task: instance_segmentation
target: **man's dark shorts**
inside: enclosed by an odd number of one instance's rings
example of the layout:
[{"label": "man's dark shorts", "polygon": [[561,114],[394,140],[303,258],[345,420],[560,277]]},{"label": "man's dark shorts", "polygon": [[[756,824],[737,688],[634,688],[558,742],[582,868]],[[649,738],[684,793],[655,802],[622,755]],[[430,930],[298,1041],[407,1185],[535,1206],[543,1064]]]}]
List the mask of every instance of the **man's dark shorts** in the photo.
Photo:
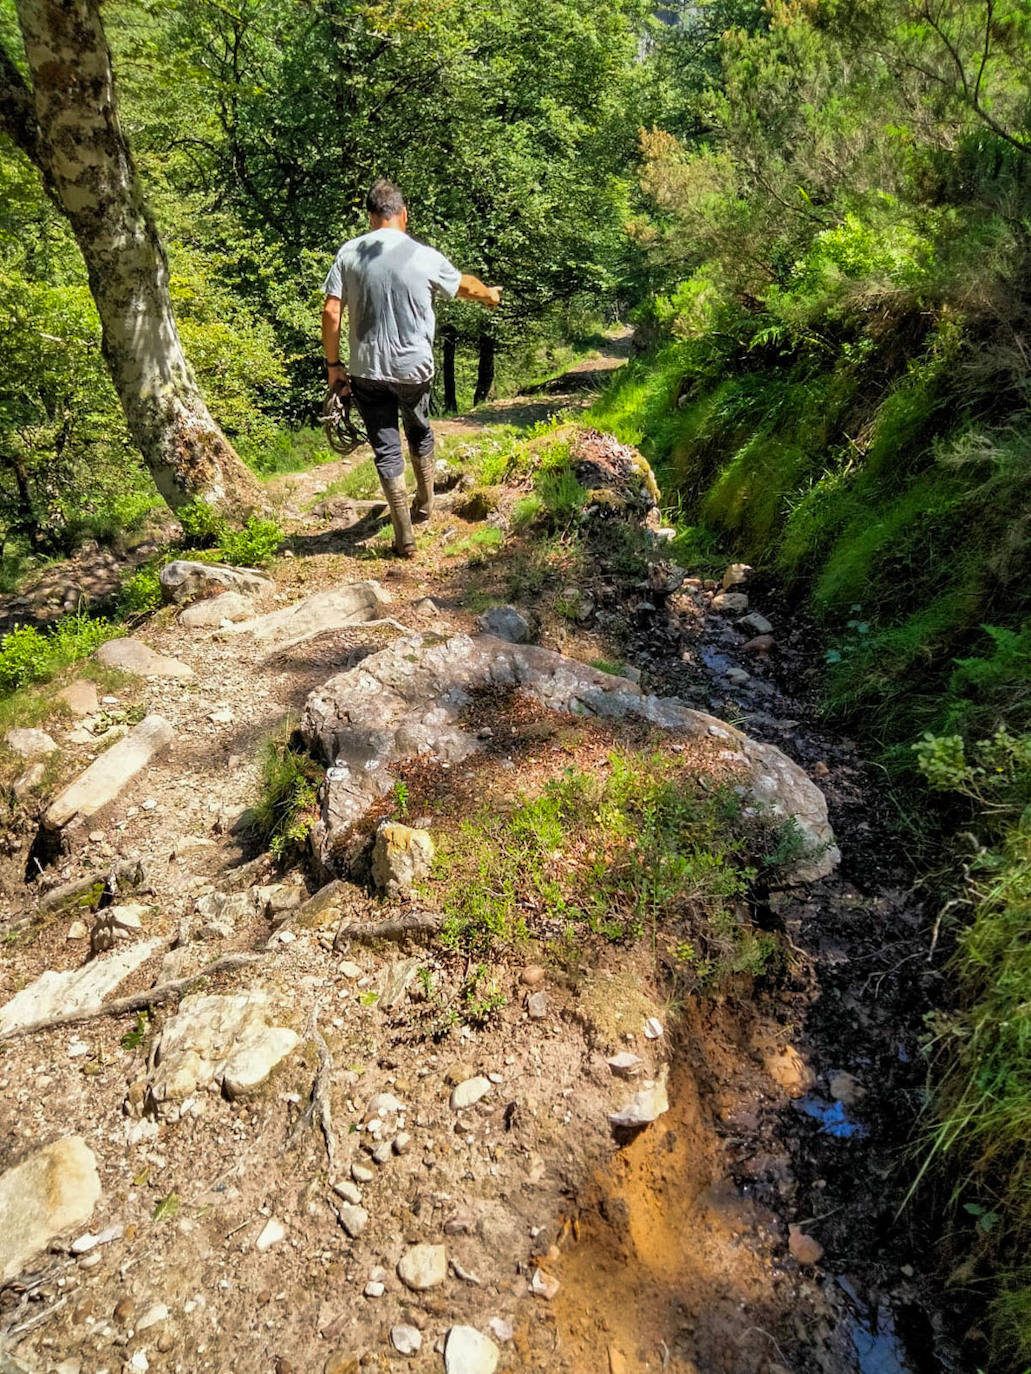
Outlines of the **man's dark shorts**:
[{"label": "man's dark shorts", "polygon": [[351,377],[351,392],[361,416],[373,450],[376,468],[381,479],[386,480],[403,475],[404,467],[399,427],[399,415],[413,457],[426,458],[433,454],[434,440],[429,421],[431,382],[411,383],[390,382]]}]

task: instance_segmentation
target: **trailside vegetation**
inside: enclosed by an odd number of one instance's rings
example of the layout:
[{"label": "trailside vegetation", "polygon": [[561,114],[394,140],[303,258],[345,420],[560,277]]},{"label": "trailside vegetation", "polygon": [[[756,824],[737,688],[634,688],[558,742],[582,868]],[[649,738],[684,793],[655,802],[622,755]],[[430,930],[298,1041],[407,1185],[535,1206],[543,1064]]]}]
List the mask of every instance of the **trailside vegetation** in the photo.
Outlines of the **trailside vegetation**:
[{"label": "trailside vegetation", "polygon": [[957,832],[964,874],[943,918],[943,934],[953,940],[957,1005],[938,1014],[929,1037],[935,1087],[928,1113],[929,1164],[946,1164],[955,1182],[954,1252],[969,1254],[956,1273],[993,1296],[995,1368],[1025,1368],[1031,1355],[1031,1211],[1026,1011],[1031,1001],[1031,965],[1026,957],[1031,783],[1031,601],[1029,361],[1031,168],[1031,14],[1025,4],[993,0],[883,0],[864,6],[811,0],[767,5],[760,19],[728,28],[718,42],[718,68],[682,81],[678,120],[641,131],[642,210],[629,227],[644,254],[637,337],[649,350],[622,373],[593,412],[598,423],[643,446],[680,513],[680,551],[698,566],[732,552],[773,575],[814,617],[826,637],[825,706],[831,717],[874,743],[894,773],[920,787],[919,770],[944,797],[937,814],[917,791],[913,809]]}]

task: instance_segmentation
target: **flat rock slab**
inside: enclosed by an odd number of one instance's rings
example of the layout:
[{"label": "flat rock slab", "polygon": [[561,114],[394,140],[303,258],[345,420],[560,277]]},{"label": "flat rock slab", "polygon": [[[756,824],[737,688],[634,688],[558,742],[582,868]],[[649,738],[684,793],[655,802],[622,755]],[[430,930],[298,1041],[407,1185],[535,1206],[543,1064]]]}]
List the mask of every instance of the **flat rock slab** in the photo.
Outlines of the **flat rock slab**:
[{"label": "flat rock slab", "polygon": [[155,939],[124,947],[104,958],[97,958],[79,968],[62,972],[47,970],[32,983],[23,988],[0,1009],[0,1037],[38,1022],[72,1012],[97,1010],[112,991],[162,945],[163,941]]},{"label": "flat rock slab", "polygon": [[253,597],[236,591],[227,591],[215,596],[201,600],[185,608],[179,617],[179,623],[189,628],[218,628],[226,621],[233,623],[252,617],[255,608]]},{"label": "flat rock slab", "polygon": [[21,1163],[0,1175],[0,1282],[5,1282],[20,1273],[28,1262],[64,1232],[84,1226],[89,1220],[101,1194],[96,1158],[81,1136],[67,1136],[38,1149]]},{"label": "flat rock slab", "polygon": [[795,881],[810,881],[830,873],[839,860],[823,794],[802,769],[773,745],[758,743],[715,717],[687,708],[679,699],[645,696],[636,684],[538,646],[512,644],[488,635],[459,635],[442,642],[434,636],[407,635],[310,693],[301,720],[301,732],[312,750],[329,764],[321,819],[313,834],[324,864],[331,869],[347,852],[347,831],[394,784],[388,770],[391,763],[429,753],[449,762],[460,761],[480,749],[480,741],[459,723],[477,688],[516,689],[550,709],[579,716],[644,719],[660,727],[709,737],[719,745],[723,760],[751,775],[751,790],[778,820],[794,818],[805,841],[805,851],[788,876]]},{"label": "flat rock slab", "polygon": [[447,1334],[445,1349],[445,1374],[494,1374],[500,1358],[500,1351],[493,1341],[475,1328],[461,1325],[452,1327]]},{"label": "flat rock slab", "polygon": [[370,580],[327,589],[313,594],[290,606],[227,627],[224,633],[248,633],[260,642],[272,644],[295,643],[314,635],[379,618],[392,597],[376,582]]},{"label": "flat rock slab", "polygon": [[99,700],[96,684],[85,679],[78,679],[57,691],[56,700],[66,706],[73,716],[80,717],[95,714],[99,709]]},{"label": "flat rock slab", "polygon": [[73,822],[86,820],[116,798],[132,778],[174,740],[174,730],[166,718],[152,713],[98,758],[52,801],[43,819],[45,829],[52,832],[60,831]]},{"label": "flat rock slab", "polygon": [[254,569],[187,560],[176,560],[165,565],[160,574],[160,582],[165,600],[179,604],[224,591],[230,591],[249,596],[270,595],[275,589],[274,580]]},{"label": "flat rock slab", "polygon": [[94,657],[107,666],[139,676],[178,679],[190,679],[195,677],[195,672],[190,666],[174,658],[158,653],[142,642],[133,638],[120,638],[107,641],[96,650]]},{"label": "flat rock slab", "polygon": [[166,1023],[152,1053],[151,1096],[159,1112],[203,1089],[220,1088],[233,1099],[254,1091],[266,1080],[273,1068],[295,1048],[300,1038],[293,1029],[272,1024],[269,995],[259,987],[237,995],[198,994],[183,999],[177,1014]]}]

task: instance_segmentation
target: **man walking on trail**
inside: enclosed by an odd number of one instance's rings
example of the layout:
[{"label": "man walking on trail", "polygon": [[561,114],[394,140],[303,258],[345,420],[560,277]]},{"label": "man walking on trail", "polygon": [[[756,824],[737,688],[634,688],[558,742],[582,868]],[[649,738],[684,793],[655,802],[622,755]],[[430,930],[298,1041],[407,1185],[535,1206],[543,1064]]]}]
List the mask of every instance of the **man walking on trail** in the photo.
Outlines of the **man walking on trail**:
[{"label": "man walking on trail", "polygon": [[[459,297],[493,308],[500,303],[501,287],[488,287],[473,276],[462,274],[438,252],[406,235],[407,210],[400,190],[382,178],[373,184],[366,199],[371,231],[342,245],[322,289],[326,297],[322,318],[322,339],[330,386],[352,394],[372,445],[376,467],[390,511],[396,554],[408,558],[416,551],[412,523],[429,519],[433,500],[434,440],[428,417],[433,372],[434,296]],[[409,512],[399,428],[399,411],[416,477],[416,499]],[[349,366],[339,359],[341,312],[346,305],[349,319]]]}]

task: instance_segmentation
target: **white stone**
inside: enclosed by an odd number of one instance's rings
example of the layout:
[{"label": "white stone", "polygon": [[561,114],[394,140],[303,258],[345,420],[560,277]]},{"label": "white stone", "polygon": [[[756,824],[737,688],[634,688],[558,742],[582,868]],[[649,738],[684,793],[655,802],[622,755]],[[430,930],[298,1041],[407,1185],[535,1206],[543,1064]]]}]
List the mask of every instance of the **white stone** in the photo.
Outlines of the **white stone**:
[{"label": "white stone", "polygon": [[385,1291],[385,1285],[382,1281],[376,1280],[371,1280],[367,1282],[363,1291],[365,1296],[372,1298],[377,1298],[382,1297]]},{"label": "white stone", "polygon": [[338,970],[342,976],[350,980],[356,979],[362,976],[363,972],[362,968],[356,963],[344,960],[337,966]]},{"label": "white stone", "polygon": [[500,1351],[493,1341],[473,1327],[460,1325],[451,1327],[447,1334],[445,1348],[445,1374],[494,1374],[500,1357]]},{"label": "white stone", "polygon": [[338,1180],[331,1185],[334,1192],[345,1201],[355,1206],[359,1206],[362,1201],[362,1192],[356,1185],[346,1180]]},{"label": "white stone", "polygon": [[367,1116],[384,1117],[395,1115],[405,1110],[405,1105],[395,1096],[387,1091],[375,1095],[368,1104],[366,1110]]},{"label": "white stone", "polygon": [[[272,579],[254,569],[223,565],[190,560],[174,560],[163,567],[159,576],[165,600],[180,604],[219,589],[242,598],[269,595],[276,589]],[[220,595],[211,600],[221,600]],[[247,613],[254,611],[251,605]]]},{"label": "white stone", "polygon": [[175,736],[172,726],[160,715],[150,714],[129,733],[98,758],[52,802],[43,818],[43,824],[50,831],[60,830],[75,820],[84,821],[115,799],[129,782],[159,753],[171,744]]},{"label": "white stone", "polygon": [[631,1128],[647,1125],[669,1110],[669,1104],[665,1081],[661,1079],[654,1082],[646,1083],[627,1105],[618,1112],[609,1114],[609,1121],[613,1127]]},{"label": "white stone", "polygon": [[451,1110],[460,1111],[472,1106],[490,1092],[492,1086],[489,1079],[483,1076],[477,1076],[465,1080],[454,1087],[450,1097]]},{"label": "white stone", "polygon": [[647,1039],[652,1040],[661,1038],[664,1034],[664,1029],[661,1022],[656,1017],[650,1017],[645,1021],[644,1033]]},{"label": "white stone", "polygon": [[424,1291],[443,1283],[446,1279],[448,1268],[446,1247],[442,1245],[420,1244],[409,1249],[402,1257],[397,1266],[398,1275],[405,1286],[414,1291]]},{"label": "white stone", "polygon": [[256,1249],[262,1254],[284,1239],[286,1232],[282,1223],[277,1218],[270,1218],[256,1240]]},{"label": "white stone", "polygon": [[96,1158],[84,1139],[72,1134],[36,1150],[20,1163],[0,1174],[0,1282],[5,1282],[21,1272],[25,1265],[61,1234],[87,1223],[101,1195]]},{"label": "white stone", "polygon": [[538,1267],[534,1272],[531,1281],[531,1291],[535,1296],[540,1297],[548,1301],[552,1300],[558,1293],[560,1286],[559,1280]]},{"label": "white stone", "polygon": [[628,1078],[636,1076],[643,1061],[640,1057],[628,1051],[624,1051],[608,1058],[607,1063],[614,1074],[619,1077]]},{"label": "white stone", "polygon": [[270,1007],[268,995],[258,987],[236,995],[197,994],[184,998],[176,1015],[166,1022],[154,1050],[154,1067],[151,1084],[153,1098],[160,1111],[164,1102],[178,1102],[211,1085],[222,1087],[229,1097],[237,1097],[253,1091],[263,1083],[273,1068],[297,1046],[300,1037],[291,1028],[269,1025]]},{"label": "white stone", "polygon": [[159,948],[163,942],[155,939],[127,946],[103,958],[97,958],[79,968],[62,972],[48,970],[32,983],[22,989],[0,1009],[0,1036],[29,1025],[66,1013],[99,1009],[107,995]]},{"label": "white stone", "polygon": [[169,1315],[169,1308],[163,1303],[158,1302],[148,1307],[135,1323],[135,1329],[137,1333],[144,1331],[166,1320]]},{"label": "white stone", "polygon": [[374,1171],[357,1162],[352,1164],[351,1169],[352,1178],[358,1183],[370,1183],[375,1177]]},{"label": "white stone", "polygon": [[405,1325],[396,1325],[391,1328],[390,1335],[391,1343],[398,1352],[404,1355],[415,1355],[422,1346],[422,1336],[417,1328]]},{"label": "white stone", "polygon": [[144,1350],[139,1350],[132,1355],[127,1367],[131,1372],[131,1374],[145,1374],[149,1369],[149,1362],[146,1354]]},{"label": "white stone", "polygon": [[489,1319],[488,1326],[495,1339],[503,1343],[510,1341],[514,1335],[514,1327],[511,1321],[496,1316]]},{"label": "white stone", "polygon": [[342,1225],[350,1238],[354,1239],[358,1237],[365,1228],[369,1220],[369,1213],[363,1207],[345,1202],[337,1211]]}]

